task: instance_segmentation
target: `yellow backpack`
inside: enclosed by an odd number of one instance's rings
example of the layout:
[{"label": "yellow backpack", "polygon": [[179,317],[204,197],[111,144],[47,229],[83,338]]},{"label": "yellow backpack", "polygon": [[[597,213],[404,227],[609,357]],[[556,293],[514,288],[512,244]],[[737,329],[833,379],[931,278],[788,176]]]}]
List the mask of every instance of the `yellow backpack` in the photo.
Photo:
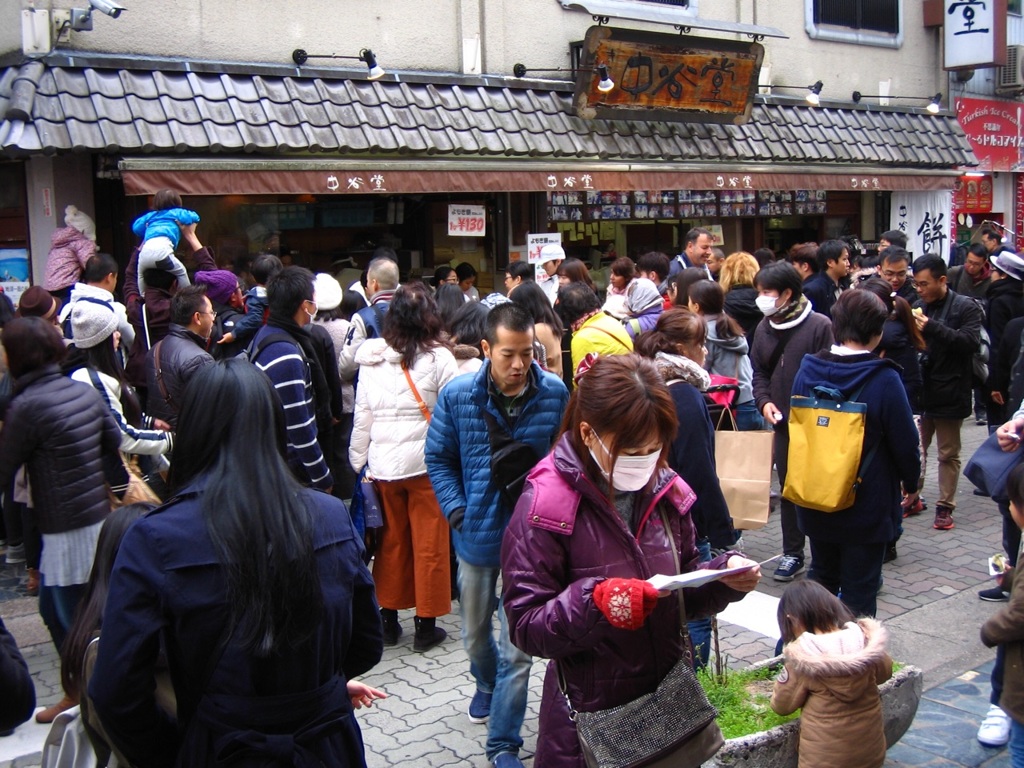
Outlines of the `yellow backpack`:
[{"label": "yellow backpack", "polygon": [[849,398],[845,398],[840,390],[820,386],[813,389],[812,397],[792,396],[788,423],[789,433],[788,468],[783,494],[784,498],[802,507],[829,513],[846,509],[852,506],[865,469],[872,459],[877,446],[862,460],[867,404],[857,401],[863,391],[863,385]]}]

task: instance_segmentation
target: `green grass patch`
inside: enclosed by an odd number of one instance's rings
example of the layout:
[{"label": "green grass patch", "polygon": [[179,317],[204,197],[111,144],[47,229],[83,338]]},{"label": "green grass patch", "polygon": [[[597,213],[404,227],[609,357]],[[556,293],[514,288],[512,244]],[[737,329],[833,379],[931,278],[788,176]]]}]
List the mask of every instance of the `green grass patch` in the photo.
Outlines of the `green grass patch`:
[{"label": "green grass patch", "polygon": [[724,737],[730,739],[766,730],[799,717],[799,712],[786,716],[780,716],[771,710],[770,703],[774,680],[778,670],[765,668],[757,670],[726,671],[724,682],[705,669],[698,672],[698,678],[710,701],[720,711],[717,720]]}]

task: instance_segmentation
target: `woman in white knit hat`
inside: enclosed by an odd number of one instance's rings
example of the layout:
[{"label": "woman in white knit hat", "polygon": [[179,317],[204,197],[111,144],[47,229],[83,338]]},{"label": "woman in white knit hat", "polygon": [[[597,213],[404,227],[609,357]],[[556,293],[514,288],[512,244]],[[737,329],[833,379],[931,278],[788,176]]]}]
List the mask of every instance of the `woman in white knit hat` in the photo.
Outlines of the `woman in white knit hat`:
[{"label": "woman in white knit hat", "polygon": [[171,452],[173,445],[173,436],[167,423],[144,414],[135,391],[125,379],[119,345],[118,316],[109,304],[99,300],[81,299],[73,305],[70,317],[73,341],[65,367],[72,379],[92,385],[103,398],[122,433],[121,451],[128,454],[159,457],[152,469],[166,469],[169,463],[162,457]]},{"label": "woman in white knit hat", "polygon": [[51,249],[48,255],[43,284],[44,288],[64,303],[68,302],[71,287],[79,280],[87,262],[97,252],[95,224],[92,219],[73,205],[68,205],[65,210],[65,227],[55,230],[51,238]]}]

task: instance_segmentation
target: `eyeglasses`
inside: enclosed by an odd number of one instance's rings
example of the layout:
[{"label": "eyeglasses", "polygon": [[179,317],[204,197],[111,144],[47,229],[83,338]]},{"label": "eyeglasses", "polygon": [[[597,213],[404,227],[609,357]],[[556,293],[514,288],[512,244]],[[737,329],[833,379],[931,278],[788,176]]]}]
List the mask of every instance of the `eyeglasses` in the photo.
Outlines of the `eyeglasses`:
[{"label": "eyeglasses", "polygon": [[888,279],[897,278],[906,278],[909,271],[905,270],[897,272],[888,270],[883,270],[881,274],[884,277]]},{"label": "eyeglasses", "polygon": [[209,315],[214,318],[216,318],[218,312],[214,311],[208,311],[210,312],[199,310],[201,311],[197,311],[197,314],[205,314]]}]

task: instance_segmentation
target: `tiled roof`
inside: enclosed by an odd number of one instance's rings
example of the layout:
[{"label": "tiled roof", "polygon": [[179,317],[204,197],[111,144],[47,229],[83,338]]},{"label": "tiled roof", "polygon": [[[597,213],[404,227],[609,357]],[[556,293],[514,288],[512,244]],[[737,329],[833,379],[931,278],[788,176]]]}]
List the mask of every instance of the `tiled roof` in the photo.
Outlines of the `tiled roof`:
[{"label": "tiled roof", "polygon": [[454,78],[363,81],[324,72],[296,77],[293,71],[254,67],[249,74],[158,69],[75,66],[34,61],[0,70],[0,152],[8,156],[75,151],[118,153],[252,153],[275,154],[310,152],[369,155],[555,158],[593,160],[791,164],[817,163],[898,168],[937,169],[976,164],[967,138],[953,115],[756,103],[750,121],[743,126],[580,119],[571,114],[571,91],[564,86],[497,79],[460,82]]}]

